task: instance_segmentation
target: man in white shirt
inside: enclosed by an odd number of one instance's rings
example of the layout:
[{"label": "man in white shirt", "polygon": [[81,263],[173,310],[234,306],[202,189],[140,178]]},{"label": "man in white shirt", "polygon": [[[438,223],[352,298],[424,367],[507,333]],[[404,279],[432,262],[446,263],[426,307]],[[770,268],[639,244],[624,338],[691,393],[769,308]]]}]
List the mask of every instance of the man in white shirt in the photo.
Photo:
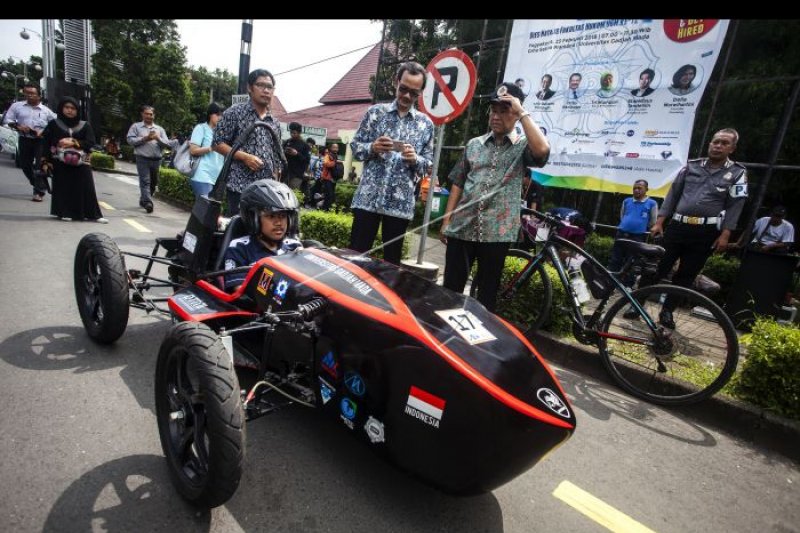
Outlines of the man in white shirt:
[{"label": "man in white shirt", "polygon": [[11,124],[19,133],[19,148],[20,166],[26,177],[33,187],[33,194],[32,201],[41,202],[46,191],[34,181],[34,161],[38,162],[45,147],[42,133],[49,122],[57,117],[55,113],[42,103],[40,88],[36,85],[31,83],[24,86],[23,91],[26,100],[17,102],[11,105],[3,118],[3,125]]},{"label": "man in white shirt", "polygon": [[789,253],[794,242],[794,228],[792,224],[784,220],[786,213],[785,207],[777,206],[771,212],[771,216],[767,217],[763,217],[756,221],[753,232],[753,239],[750,245],[751,249],[753,249],[764,252],[781,253]]}]

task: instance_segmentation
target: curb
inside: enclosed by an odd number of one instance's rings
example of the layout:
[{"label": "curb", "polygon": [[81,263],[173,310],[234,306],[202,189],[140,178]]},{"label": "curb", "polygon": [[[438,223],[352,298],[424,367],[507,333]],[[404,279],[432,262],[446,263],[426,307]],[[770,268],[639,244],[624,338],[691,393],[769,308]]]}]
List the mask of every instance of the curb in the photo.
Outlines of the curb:
[{"label": "curb", "polygon": [[100,172],[114,174],[121,174],[131,176],[138,177],[138,173],[120,169],[119,168],[109,169],[105,168],[99,169],[92,168],[93,172]]},{"label": "curb", "polygon": [[[796,446],[800,439],[800,422],[781,417],[764,409],[745,402],[720,395],[716,395],[709,399],[694,405],[662,408],[688,417],[705,425],[728,433],[759,447],[763,447],[780,454],[796,462],[800,462],[800,446]],[[598,352],[567,342],[547,332],[538,332],[530,335],[534,345],[547,361],[581,373],[617,387],[604,368]]]}]

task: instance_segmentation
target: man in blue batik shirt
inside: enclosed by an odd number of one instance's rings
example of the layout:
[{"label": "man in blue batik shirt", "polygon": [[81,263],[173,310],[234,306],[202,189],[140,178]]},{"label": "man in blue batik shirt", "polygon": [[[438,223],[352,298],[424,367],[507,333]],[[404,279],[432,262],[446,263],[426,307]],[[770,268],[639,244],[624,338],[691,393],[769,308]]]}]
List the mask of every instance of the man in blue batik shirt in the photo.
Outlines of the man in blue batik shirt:
[{"label": "man in blue batik shirt", "polygon": [[366,113],[350,145],[355,159],[364,162],[362,176],[351,206],[354,217],[351,234],[350,248],[363,253],[370,250],[380,224],[382,228],[383,255],[386,261],[396,264],[400,263],[402,252],[403,236],[414,212],[414,196],[415,176],[421,176],[427,173],[432,165],[433,147],[433,124],[427,116],[415,109],[414,104],[424,89],[426,80],[426,73],[423,66],[415,62],[406,62],[399,67],[396,77],[396,98],[392,103],[373,105]]}]

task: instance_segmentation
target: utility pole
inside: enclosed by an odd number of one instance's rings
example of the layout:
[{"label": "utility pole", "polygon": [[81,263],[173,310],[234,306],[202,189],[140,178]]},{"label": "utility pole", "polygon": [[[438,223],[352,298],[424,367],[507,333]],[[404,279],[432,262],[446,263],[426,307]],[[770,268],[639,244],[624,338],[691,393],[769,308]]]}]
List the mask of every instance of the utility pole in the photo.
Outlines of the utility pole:
[{"label": "utility pole", "polygon": [[250,68],[250,54],[252,39],[253,19],[243,19],[241,38],[241,44],[239,68],[238,83],[238,94],[247,94],[247,80]]}]

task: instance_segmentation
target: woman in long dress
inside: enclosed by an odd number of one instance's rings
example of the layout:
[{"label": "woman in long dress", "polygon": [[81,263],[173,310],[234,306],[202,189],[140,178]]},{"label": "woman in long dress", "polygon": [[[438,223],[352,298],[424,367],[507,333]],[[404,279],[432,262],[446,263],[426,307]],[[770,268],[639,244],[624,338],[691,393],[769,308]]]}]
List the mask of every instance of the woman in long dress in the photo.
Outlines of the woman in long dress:
[{"label": "woman in long dress", "polygon": [[65,221],[78,220],[90,220],[105,224],[109,221],[102,216],[97,198],[91,166],[84,156],[76,167],[66,163],[58,155],[66,149],[80,150],[82,154],[86,155],[95,143],[94,133],[89,123],[80,121],[78,112],[79,106],[77,100],[71,97],[63,97],[57,108],[57,118],[49,123],[43,134],[49,149],[44,156],[45,164],[52,169],[53,182],[52,191],[51,214]]}]

